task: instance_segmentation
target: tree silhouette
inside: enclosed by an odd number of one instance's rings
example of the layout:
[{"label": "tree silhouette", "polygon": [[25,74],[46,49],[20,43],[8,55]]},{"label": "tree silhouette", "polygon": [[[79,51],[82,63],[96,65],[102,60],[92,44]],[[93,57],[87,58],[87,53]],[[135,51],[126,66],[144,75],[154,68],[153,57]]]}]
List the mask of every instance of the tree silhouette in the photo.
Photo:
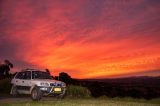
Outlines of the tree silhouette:
[{"label": "tree silhouette", "polygon": [[46,72],[50,74],[48,75],[51,75],[49,69],[45,69]]},{"label": "tree silhouette", "polygon": [[59,80],[64,82],[68,84],[71,84],[72,83],[72,79],[71,76],[70,76],[66,73],[65,72],[61,72],[60,74],[59,72]]},{"label": "tree silhouette", "polygon": [[55,79],[51,74],[49,69],[45,69],[46,72],[50,75],[52,79]]},{"label": "tree silhouette", "polygon": [[13,64],[8,60],[4,60],[4,64],[0,64],[0,76],[7,77],[9,77],[10,74],[9,73],[10,69],[13,68]]}]

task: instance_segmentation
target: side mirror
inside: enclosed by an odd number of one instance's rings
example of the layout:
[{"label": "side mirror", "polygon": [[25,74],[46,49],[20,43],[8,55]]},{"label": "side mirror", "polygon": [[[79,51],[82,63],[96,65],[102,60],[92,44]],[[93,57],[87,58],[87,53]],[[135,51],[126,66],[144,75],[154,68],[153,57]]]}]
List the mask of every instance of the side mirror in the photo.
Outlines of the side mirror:
[{"label": "side mirror", "polygon": [[55,79],[55,77],[51,76],[52,79]]}]

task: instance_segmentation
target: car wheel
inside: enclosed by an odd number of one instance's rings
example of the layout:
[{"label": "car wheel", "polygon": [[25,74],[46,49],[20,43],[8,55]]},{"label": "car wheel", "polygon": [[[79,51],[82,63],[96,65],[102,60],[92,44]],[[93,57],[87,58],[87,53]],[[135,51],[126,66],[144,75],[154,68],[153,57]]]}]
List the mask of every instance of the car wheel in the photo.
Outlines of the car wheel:
[{"label": "car wheel", "polygon": [[37,87],[33,88],[33,89],[31,93],[31,97],[33,101],[37,101],[41,99],[42,98],[42,94],[41,90]]},{"label": "car wheel", "polygon": [[61,95],[57,95],[56,98],[59,99],[63,99],[65,96],[65,94],[59,94]]},{"label": "car wheel", "polygon": [[66,91],[63,91],[63,93],[56,96],[57,99],[63,99],[66,95]]},{"label": "car wheel", "polygon": [[11,90],[12,94],[11,92],[12,96],[17,97],[18,95],[17,86],[14,86],[13,84],[12,88],[12,92]]}]

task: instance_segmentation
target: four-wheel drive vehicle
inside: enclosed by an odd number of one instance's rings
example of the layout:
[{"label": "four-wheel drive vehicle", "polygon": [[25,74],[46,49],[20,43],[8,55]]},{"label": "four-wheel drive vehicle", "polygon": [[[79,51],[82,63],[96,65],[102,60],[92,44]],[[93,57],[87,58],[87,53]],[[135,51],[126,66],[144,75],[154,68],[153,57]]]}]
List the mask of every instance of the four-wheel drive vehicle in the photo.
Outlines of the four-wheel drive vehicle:
[{"label": "four-wheel drive vehicle", "polygon": [[19,94],[30,94],[33,101],[34,100],[40,100],[43,95],[51,95],[61,97],[63,97],[65,93],[66,89],[66,84],[63,82],[52,79],[52,78],[48,72],[32,69],[26,69],[19,72],[18,72],[12,80],[11,82],[12,86],[10,94],[13,94],[11,95],[15,96]]}]

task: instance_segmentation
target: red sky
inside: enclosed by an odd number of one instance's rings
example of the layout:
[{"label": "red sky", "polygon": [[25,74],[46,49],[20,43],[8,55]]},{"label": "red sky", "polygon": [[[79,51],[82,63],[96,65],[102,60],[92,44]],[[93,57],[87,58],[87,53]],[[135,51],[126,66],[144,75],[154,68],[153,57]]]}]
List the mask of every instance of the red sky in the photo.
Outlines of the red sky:
[{"label": "red sky", "polygon": [[160,0],[1,0],[0,3],[0,63],[5,59],[10,60],[15,66],[12,72],[19,71],[24,68],[36,68],[43,69],[47,68],[51,70],[53,75],[57,75],[58,73],[63,71],[75,78],[110,78],[117,77],[140,76],[156,76],[160,75],[160,9]]}]

